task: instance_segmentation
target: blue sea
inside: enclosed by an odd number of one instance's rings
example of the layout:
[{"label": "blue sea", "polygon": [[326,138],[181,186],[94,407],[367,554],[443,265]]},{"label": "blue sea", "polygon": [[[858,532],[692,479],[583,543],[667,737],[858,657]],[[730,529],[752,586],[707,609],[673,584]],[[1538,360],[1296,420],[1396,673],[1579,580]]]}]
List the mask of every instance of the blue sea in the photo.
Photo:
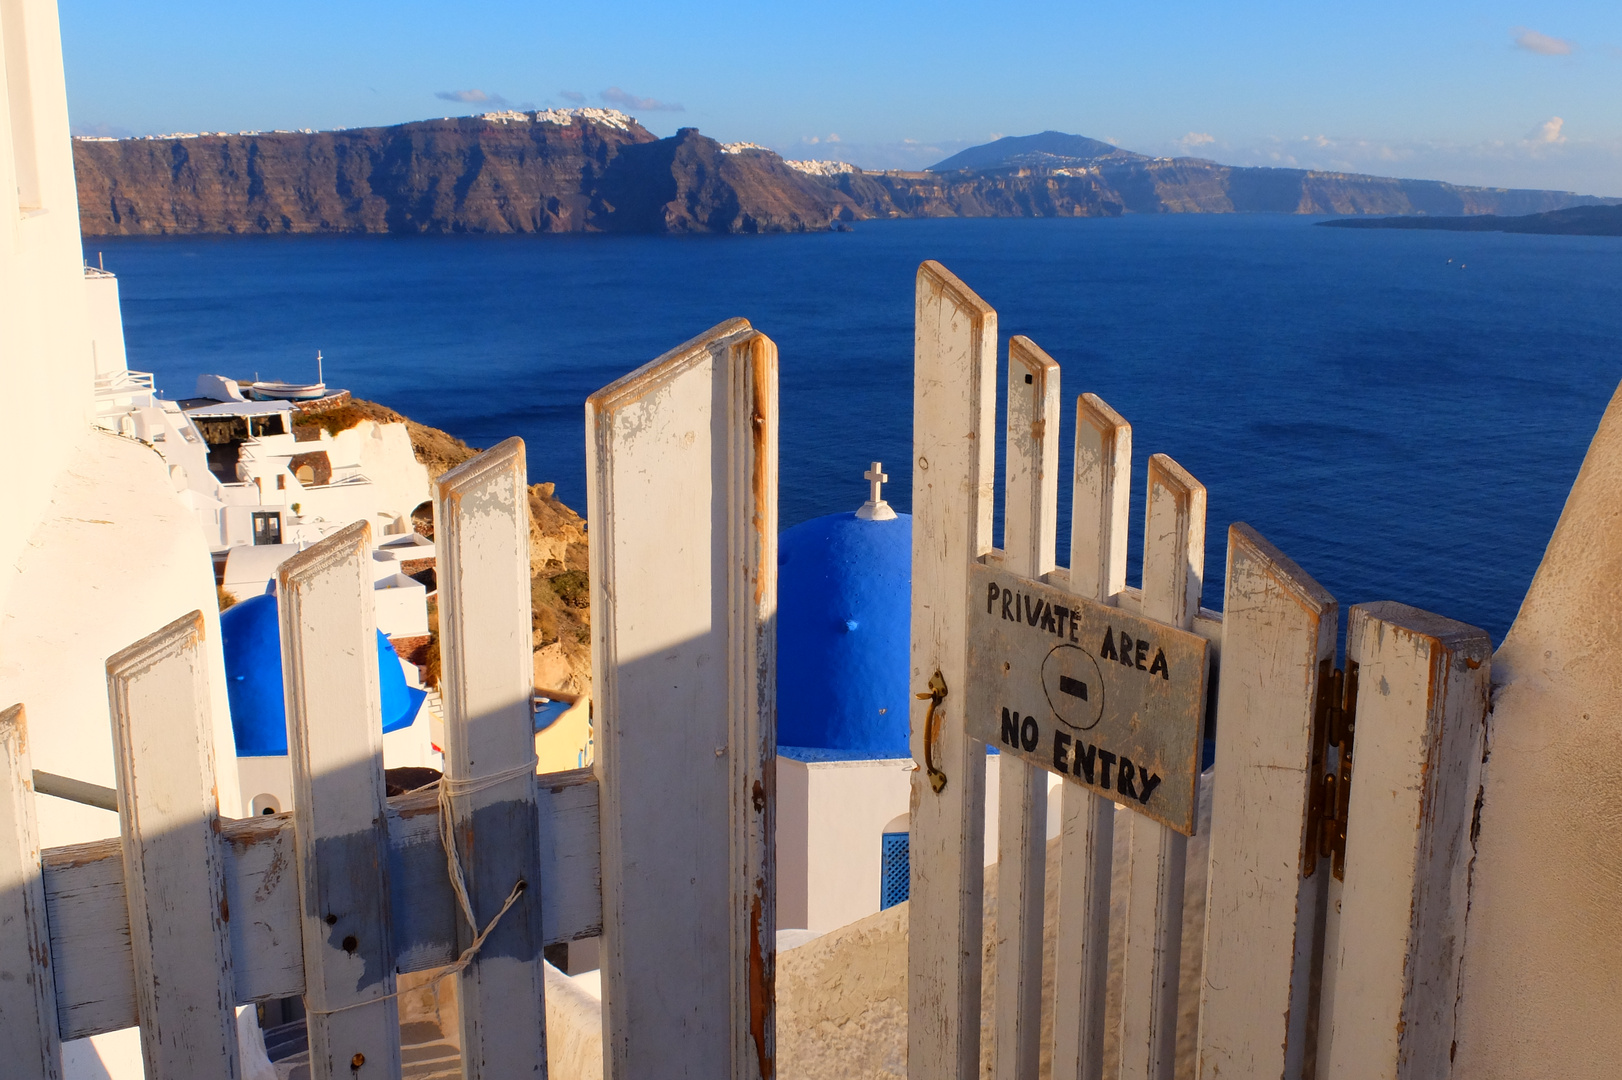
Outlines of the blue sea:
[{"label": "blue sea", "polygon": [[[583,401],[589,393],[726,318],[742,315],[779,344],[781,368],[781,519],[784,526],[861,505],[868,461],[882,460],[892,479],[886,495],[903,512],[909,502],[913,280],[920,260],[938,258],[999,310],[1001,335],[1028,334],[1062,364],[1066,409],[1061,476],[1068,475],[1074,395],[1095,391],[1134,424],[1133,570],[1141,541],[1143,465],[1150,453],[1166,452],[1209,488],[1206,606],[1220,607],[1228,524],[1248,521],[1342,601],[1399,600],[1483,627],[1498,642],[1514,617],[1604,408],[1622,377],[1622,239],[1326,229],[1301,216],[1164,216],[1073,220],[914,220],[861,223],[850,233],[753,237],[429,237],[90,239],[85,252],[119,274],[130,366],[154,372],[167,397],[188,397],[199,372],[313,382],[318,348],[328,381],[485,447],[515,433],[525,438],[532,481],[554,480],[563,500],[585,511]],[[1062,484],[1060,537],[1069,535]]]}]

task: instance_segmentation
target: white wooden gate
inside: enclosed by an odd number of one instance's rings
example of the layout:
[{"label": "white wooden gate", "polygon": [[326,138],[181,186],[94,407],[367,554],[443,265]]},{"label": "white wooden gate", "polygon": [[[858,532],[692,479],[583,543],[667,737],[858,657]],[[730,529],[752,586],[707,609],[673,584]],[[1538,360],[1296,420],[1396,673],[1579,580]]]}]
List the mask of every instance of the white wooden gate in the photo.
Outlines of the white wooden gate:
[{"label": "white wooden gate", "polygon": [[[1142,590],[1125,587],[1132,430],[1122,418],[1091,393],[1077,398],[1069,570],[1054,568],[1060,369],[1035,343],[1018,336],[1008,342],[1004,549],[992,548],[997,345],[996,312],[941,265],[926,261],[917,274],[914,419],[912,737],[915,760],[909,960],[909,1075],[916,1080],[966,1080],[981,1073],[981,936],[985,747],[964,733],[966,586],[971,560],[982,560],[1206,637],[1212,645],[1217,764],[1204,774],[1199,843],[1068,782],[1049,808],[1046,775],[1010,754],[1001,757],[993,1074],[998,1080],[1038,1080],[1043,963],[1053,964],[1051,1076],[1067,1080],[1247,1077],[1442,1077],[1448,1075],[1489,679],[1490,643],[1482,631],[1395,603],[1368,604],[1351,609],[1345,675],[1334,667],[1338,609],[1330,594],[1246,524],[1230,528],[1224,612],[1200,608],[1205,551],[1205,487],[1167,455],[1148,459]],[[1043,957],[1043,880],[1051,872],[1060,878],[1054,953]],[[1045,814],[1061,814],[1056,866],[1047,866]]]},{"label": "white wooden gate", "polygon": [[775,676],[776,348],[737,319],[592,397],[592,556],[599,758],[594,769],[535,776],[528,508],[523,444],[512,438],[436,480],[446,773],[436,788],[385,799],[369,527],[361,521],[289,560],[278,573],[283,663],[295,798],[291,812],[230,822],[217,808],[202,617],[194,612],[108,660],[121,836],[40,852],[24,707],[0,712],[0,1074],[26,1080],[58,1077],[61,1041],[140,1025],[147,1077],[169,1080],[237,1080],[237,1004],[303,995],[308,1014],[311,1073],[318,1080],[398,1080],[402,1069],[395,975],[441,968],[458,979],[462,1070],[467,1080],[547,1076],[543,945],[602,935],[606,1076],[765,1079],[772,1077],[774,906],[771,851]]}]

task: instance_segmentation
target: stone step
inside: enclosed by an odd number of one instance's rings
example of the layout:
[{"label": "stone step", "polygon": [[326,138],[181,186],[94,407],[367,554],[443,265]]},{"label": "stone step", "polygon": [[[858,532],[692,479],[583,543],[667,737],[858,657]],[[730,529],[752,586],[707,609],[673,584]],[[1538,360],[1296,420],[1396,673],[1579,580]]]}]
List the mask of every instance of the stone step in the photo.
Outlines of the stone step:
[{"label": "stone step", "polygon": [[[414,1021],[401,1026],[402,1080],[461,1080],[460,1050],[456,1044],[445,1039],[437,1024],[425,1021]],[[302,1032],[296,1041],[280,1028],[278,1032],[278,1044],[284,1052],[273,1062],[280,1080],[311,1080],[308,1049],[302,1044]]]}]

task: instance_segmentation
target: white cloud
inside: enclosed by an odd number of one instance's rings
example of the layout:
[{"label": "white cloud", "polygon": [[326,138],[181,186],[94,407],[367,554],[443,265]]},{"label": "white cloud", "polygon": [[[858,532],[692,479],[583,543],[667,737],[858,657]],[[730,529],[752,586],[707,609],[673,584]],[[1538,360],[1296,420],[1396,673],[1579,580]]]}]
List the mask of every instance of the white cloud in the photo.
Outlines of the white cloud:
[{"label": "white cloud", "polygon": [[577,105],[583,104],[587,100],[587,96],[583,92],[572,90],[559,90],[558,96]]},{"label": "white cloud", "polygon": [[600,92],[599,97],[606,103],[624,109],[643,112],[656,111],[665,111],[676,112],[685,111],[682,103],[666,102],[650,97],[641,97],[630,93],[616,86],[612,86]]},{"label": "white cloud", "polygon": [[1184,149],[1192,149],[1199,146],[1209,145],[1215,143],[1215,137],[1208,133],[1191,131],[1177,141]]},{"label": "white cloud", "polygon": [[1542,55],[1552,56],[1569,55],[1575,50],[1575,44],[1565,39],[1546,35],[1526,27],[1518,27],[1512,32],[1515,46],[1523,50]]},{"label": "white cloud", "polygon": [[499,106],[508,104],[507,100],[499,94],[494,94],[481,89],[462,89],[464,90],[437,91],[434,96],[438,99],[469,104],[487,104]]},{"label": "white cloud", "polygon": [[1564,122],[1561,117],[1556,116],[1551,118],[1540,125],[1527,135],[1525,141],[1536,144],[1549,145],[1558,145],[1567,142],[1566,136],[1562,132]]}]

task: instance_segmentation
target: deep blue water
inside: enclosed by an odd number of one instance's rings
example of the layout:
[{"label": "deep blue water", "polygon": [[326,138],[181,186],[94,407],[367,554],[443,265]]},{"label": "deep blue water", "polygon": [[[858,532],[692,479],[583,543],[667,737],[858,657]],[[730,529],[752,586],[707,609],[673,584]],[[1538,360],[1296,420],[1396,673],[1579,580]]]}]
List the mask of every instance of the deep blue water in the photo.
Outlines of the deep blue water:
[{"label": "deep blue water", "polygon": [[[1476,624],[1500,639],[1515,615],[1604,407],[1622,377],[1622,239],[1324,229],[1299,216],[1246,215],[1064,220],[958,220],[861,223],[852,234],[707,238],[625,237],[262,238],[89,241],[120,278],[131,367],[153,371],[169,396],[188,397],[198,372],[313,380],[315,349],[324,351],[327,380],[485,447],[513,433],[526,439],[532,481],[556,480],[561,498],[584,511],[583,402],[588,393],[727,317],[743,315],[780,345],[782,524],[860,505],[868,460],[884,460],[898,510],[909,503],[913,276],[920,259],[939,258],[999,310],[1001,335],[1028,334],[1062,363],[1064,399],[1096,391],[1134,424],[1134,570],[1141,534],[1143,464],[1151,452],[1167,452],[1209,487],[1206,605],[1219,608],[1228,524],[1246,520],[1294,558],[1343,602],[1396,599]],[[1066,405],[1061,476],[1067,475],[1074,406]],[[1069,535],[1064,492],[1059,536]]]}]

